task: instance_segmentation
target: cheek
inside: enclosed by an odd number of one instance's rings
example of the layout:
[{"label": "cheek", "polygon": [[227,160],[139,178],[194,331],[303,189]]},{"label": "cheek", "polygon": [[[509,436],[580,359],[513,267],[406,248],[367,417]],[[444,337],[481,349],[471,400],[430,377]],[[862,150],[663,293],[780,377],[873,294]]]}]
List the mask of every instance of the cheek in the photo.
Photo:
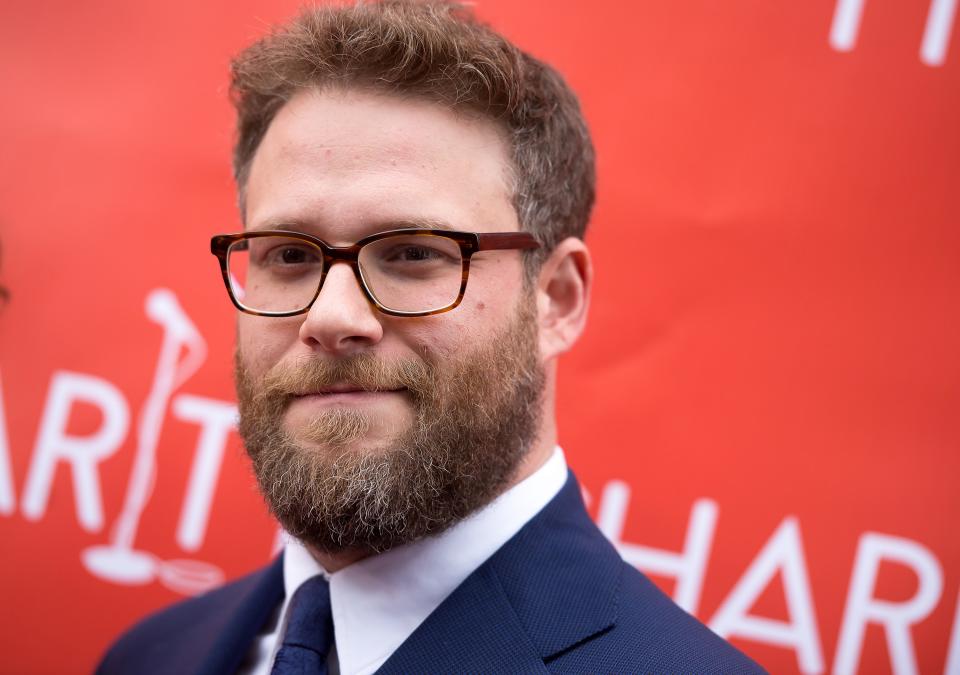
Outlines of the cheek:
[{"label": "cheek", "polygon": [[261,374],[280,361],[283,354],[289,349],[291,342],[297,340],[298,325],[289,324],[281,319],[268,319],[243,315],[237,321],[237,347],[243,363],[252,374]]},{"label": "cheek", "polygon": [[487,299],[462,304],[450,312],[432,317],[415,327],[411,327],[405,330],[408,344],[420,353],[427,352],[431,358],[442,360],[454,358],[469,353],[488,342],[508,320],[510,311],[508,303],[501,304]]},{"label": "cheek", "polygon": [[397,319],[395,325],[385,331],[387,338],[384,342],[395,341],[403,345],[397,352],[412,353],[432,361],[442,361],[456,355],[463,345],[464,335],[468,334],[469,323],[461,320],[461,306],[449,312],[435,316],[411,319]]}]

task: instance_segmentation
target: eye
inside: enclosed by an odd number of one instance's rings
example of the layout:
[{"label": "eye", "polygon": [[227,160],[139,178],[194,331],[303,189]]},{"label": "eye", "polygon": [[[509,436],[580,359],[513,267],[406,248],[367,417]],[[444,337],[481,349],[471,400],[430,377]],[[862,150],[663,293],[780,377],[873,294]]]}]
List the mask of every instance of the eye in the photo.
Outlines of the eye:
[{"label": "eye", "polygon": [[362,248],[359,257],[360,267],[369,275],[380,273],[389,275],[396,279],[423,279],[451,273],[459,278],[462,265],[462,260],[459,245],[449,238],[430,235],[396,235],[371,242]]},{"label": "eye", "polygon": [[426,261],[442,259],[449,257],[442,251],[426,246],[414,245],[405,245],[394,248],[387,257],[388,260],[393,260],[405,262],[411,262]]},{"label": "eye", "polygon": [[385,239],[370,247],[369,253],[374,254],[381,263],[396,265],[421,265],[429,263],[439,264],[446,263],[460,264],[460,251],[456,244],[449,240],[437,237],[416,237],[397,240]]},{"label": "eye", "polygon": [[267,265],[288,266],[316,263],[319,259],[315,250],[308,246],[285,244],[273,247],[264,255],[263,263]]}]

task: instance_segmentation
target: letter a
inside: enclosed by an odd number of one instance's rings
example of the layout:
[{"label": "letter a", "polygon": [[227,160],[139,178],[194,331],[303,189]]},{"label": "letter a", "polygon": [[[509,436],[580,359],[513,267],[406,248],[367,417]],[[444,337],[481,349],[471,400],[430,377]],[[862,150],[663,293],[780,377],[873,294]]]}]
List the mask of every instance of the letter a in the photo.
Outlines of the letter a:
[{"label": "letter a", "polygon": [[[723,638],[735,635],[793,649],[796,653],[799,669],[804,673],[821,673],[824,669],[824,662],[797,518],[787,517],[781,524],[730,593],[710,622],[711,629]],[[752,607],[778,571],[782,572],[789,622],[749,615],[748,610]]]}]

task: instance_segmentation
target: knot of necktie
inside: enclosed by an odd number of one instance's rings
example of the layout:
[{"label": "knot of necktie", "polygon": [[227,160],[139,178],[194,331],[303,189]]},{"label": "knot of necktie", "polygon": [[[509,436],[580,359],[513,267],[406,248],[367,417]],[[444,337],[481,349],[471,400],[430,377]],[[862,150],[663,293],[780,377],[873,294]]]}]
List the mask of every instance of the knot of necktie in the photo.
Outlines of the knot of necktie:
[{"label": "knot of necktie", "polygon": [[320,574],[311,578],[300,586],[293,595],[288,612],[287,623],[281,647],[277,653],[272,670],[270,675],[305,675],[309,674],[326,675],[327,671],[326,662],[327,656],[333,643],[334,634],[329,584]]}]

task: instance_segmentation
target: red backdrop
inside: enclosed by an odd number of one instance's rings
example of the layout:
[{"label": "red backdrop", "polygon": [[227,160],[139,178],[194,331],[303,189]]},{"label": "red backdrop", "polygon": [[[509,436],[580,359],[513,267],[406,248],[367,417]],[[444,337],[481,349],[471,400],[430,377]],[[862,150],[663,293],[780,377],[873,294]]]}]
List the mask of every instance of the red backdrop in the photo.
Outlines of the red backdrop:
[{"label": "red backdrop", "polygon": [[[560,67],[580,94],[599,149],[599,200],[588,240],[595,254],[597,282],[589,331],[561,368],[559,415],[562,445],[590,495],[591,511],[623,553],[691,611],[774,672],[960,672],[960,543],[954,525],[960,504],[960,378],[958,296],[960,285],[960,48],[953,0],[645,1],[632,3],[482,0],[478,12],[524,47]],[[229,55],[295,10],[295,2],[96,2],[6,3],[0,9],[0,167],[3,274],[14,299],[0,319],[0,596],[0,670],[13,673],[86,672],[117,632],[148,611],[269,560],[276,533],[257,496],[231,421],[233,315],[207,244],[210,234],[238,229],[228,162],[233,127],[225,79]]]}]

